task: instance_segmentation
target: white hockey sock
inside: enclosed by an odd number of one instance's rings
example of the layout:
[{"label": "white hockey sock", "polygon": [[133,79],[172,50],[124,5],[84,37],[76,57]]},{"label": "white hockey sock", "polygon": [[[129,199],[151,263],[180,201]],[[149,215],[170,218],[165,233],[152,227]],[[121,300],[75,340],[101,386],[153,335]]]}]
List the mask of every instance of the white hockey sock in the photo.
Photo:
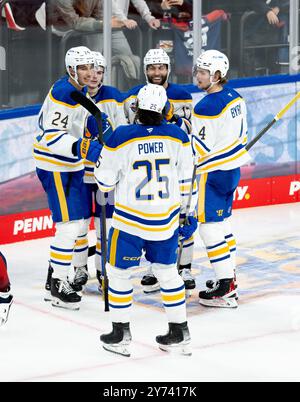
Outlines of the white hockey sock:
[{"label": "white hockey sock", "polygon": [[88,233],[90,221],[90,219],[86,219],[88,220],[84,220],[84,224],[80,232],[76,241],[74,250],[73,259],[73,263],[74,267],[81,267],[87,265],[88,255]]},{"label": "white hockey sock", "polygon": [[199,226],[199,231],[202,239],[206,247],[208,257],[212,266],[214,269],[217,280],[225,279],[234,277],[234,272],[233,265],[231,259],[230,250],[226,240],[222,222],[218,223],[210,223],[204,224],[204,223]]},{"label": "white hockey sock", "polygon": [[184,283],[181,277],[178,273],[177,269],[176,264],[169,265],[159,264],[152,264],[152,268],[155,276],[158,278],[160,285],[163,304],[168,318],[168,322],[177,323],[181,323],[187,321],[186,307],[185,296],[185,288]]},{"label": "white hockey sock", "polygon": [[193,260],[194,242],[194,238],[193,236],[189,239],[184,241],[183,244],[182,254],[181,256],[180,265],[186,265],[191,264]]},{"label": "white hockey sock", "polygon": [[79,221],[65,222],[56,224],[56,232],[54,237],[51,243],[50,250],[50,263],[53,269],[52,277],[57,278],[62,280],[66,280],[71,266],[73,252],[75,245],[76,240],[79,234],[82,229],[83,224],[83,220],[77,220]]},{"label": "white hockey sock", "polygon": [[225,240],[226,240],[229,247],[231,256],[231,260],[233,265],[234,270],[236,270],[236,250],[237,246],[236,244],[236,240],[233,234],[232,233],[230,221],[230,219],[226,219],[223,223],[224,230],[225,234]]},{"label": "white hockey sock", "polygon": [[130,322],[131,311],[132,307],[133,297],[133,287],[130,278],[130,269],[120,269],[109,264],[106,265],[109,282],[109,287],[108,291],[109,299],[110,317],[112,322],[118,322],[125,323]]}]

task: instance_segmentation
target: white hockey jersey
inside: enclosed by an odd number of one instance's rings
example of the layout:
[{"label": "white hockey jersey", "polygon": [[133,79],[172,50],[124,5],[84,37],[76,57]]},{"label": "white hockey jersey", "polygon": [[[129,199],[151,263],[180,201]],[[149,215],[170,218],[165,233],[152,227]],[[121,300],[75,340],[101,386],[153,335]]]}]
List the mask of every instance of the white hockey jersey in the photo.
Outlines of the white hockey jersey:
[{"label": "white hockey jersey", "polygon": [[107,85],[102,85],[97,94],[93,98],[94,102],[97,104],[101,111],[105,113],[108,117],[112,124],[114,130],[121,125],[126,125],[127,121],[124,112],[123,100],[123,96],[118,89]]},{"label": "white hockey jersey", "polygon": [[198,162],[198,173],[204,173],[219,170],[230,170],[242,166],[251,159],[245,148],[247,141],[247,119],[246,106],[244,100],[235,90],[225,87],[222,91],[206,95],[196,106],[194,110],[192,119],[193,135],[192,144],[194,149],[199,157]]},{"label": "white hockey jersey", "polygon": [[[100,158],[95,169],[95,176],[100,189],[106,192],[115,189],[115,207],[112,224],[114,228],[118,229],[147,240],[165,240],[171,237],[179,226],[179,214],[185,212],[191,185],[191,181],[193,169],[193,158],[191,146],[188,136],[179,127],[164,123],[162,125],[153,127],[138,125],[121,126],[116,130],[102,150]],[[197,190],[196,182],[194,186],[191,213],[194,209],[196,204]]]},{"label": "white hockey jersey", "polygon": [[83,162],[79,157],[75,157],[72,152],[72,147],[73,143],[83,136],[88,115],[88,113],[81,105],[74,102],[70,96],[71,92],[76,88],[68,81],[68,77],[65,77],[55,83],[48,94],[45,100],[39,115],[39,120],[40,134],[35,138],[34,145],[34,156],[37,168],[43,169],[48,171],[65,172],[78,171],[84,168]]}]

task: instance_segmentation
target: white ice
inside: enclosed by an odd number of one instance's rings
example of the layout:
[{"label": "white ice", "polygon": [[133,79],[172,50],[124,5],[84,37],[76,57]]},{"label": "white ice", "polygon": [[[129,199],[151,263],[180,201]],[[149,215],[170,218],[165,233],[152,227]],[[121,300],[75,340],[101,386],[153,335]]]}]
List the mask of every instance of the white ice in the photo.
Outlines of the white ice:
[{"label": "white ice", "polygon": [[[0,381],[197,381],[300,381],[300,204],[294,204],[247,209],[234,211],[233,226],[239,244],[238,273],[240,300],[238,310],[205,309],[198,304],[197,291],[188,302],[188,310],[193,352],[192,358],[161,352],[155,344],[155,336],[166,332],[167,326],[166,317],[160,305],[159,296],[143,296],[139,283],[143,269],[137,270],[134,280],[137,301],[133,310],[132,321],[133,344],[131,348],[132,356],[128,358],[111,354],[102,349],[98,335],[111,330],[109,315],[103,311],[103,301],[95,291],[84,295],[79,312],[73,312],[55,308],[43,301],[43,288],[47,272],[49,238],[2,246],[1,250],[7,257],[13,292],[15,298],[8,323],[0,329]],[[197,288],[202,288],[206,279],[213,277],[198,237],[194,272],[197,276]]]}]

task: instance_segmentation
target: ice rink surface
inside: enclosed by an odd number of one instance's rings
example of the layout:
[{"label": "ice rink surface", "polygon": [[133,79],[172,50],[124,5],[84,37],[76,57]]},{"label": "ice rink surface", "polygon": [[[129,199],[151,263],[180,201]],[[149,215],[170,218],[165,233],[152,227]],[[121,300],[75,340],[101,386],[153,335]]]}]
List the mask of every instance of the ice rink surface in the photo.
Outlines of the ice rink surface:
[{"label": "ice rink surface", "polygon": [[[0,381],[149,381],[300,381],[300,204],[293,204],[254,208],[234,211],[233,225],[238,244],[238,276],[240,301],[238,310],[207,309],[199,305],[196,290],[188,302],[188,309],[193,355],[188,357],[162,352],[156,347],[155,336],[167,332],[166,316],[161,306],[159,294],[145,297],[139,284],[145,268],[138,268],[134,273],[135,297],[131,328],[133,337],[130,358],[114,355],[102,349],[98,335],[111,329],[108,313],[104,313],[103,302],[96,290],[96,280],[91,280],[82,301],[80,311],[74,312],[55,308],[43,301],[43,288],[47,272],[49,239],[36,240],[4,246],[0,246],[8,261],[14,299],[9,322],[0,329]],[[197,278],[197,288],[202,289],[207,278],[213,278],[213,273],[207,261],[201,242],[197,236],[193,271]],[[90,258],[91,274],[94,274],[93,262]]]}]

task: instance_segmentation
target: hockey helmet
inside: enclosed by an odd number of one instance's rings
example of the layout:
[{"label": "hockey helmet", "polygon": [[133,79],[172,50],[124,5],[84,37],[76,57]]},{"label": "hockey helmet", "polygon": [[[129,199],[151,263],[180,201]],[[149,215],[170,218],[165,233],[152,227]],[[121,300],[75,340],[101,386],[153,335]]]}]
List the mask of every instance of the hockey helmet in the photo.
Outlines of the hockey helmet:
[{"label": "hockey helmet", "polygon": [[137,104],[139,109],[151,111],[158,113],[162,113],[167,101],[167,96],[166,91],[164,87],[160,85],[148,84],[142,88],[141,88],[137,96]]},{"label": "hockey helmet", "polygon": [[100,68],[98,67],[103,67],[104,71],[107,67],[107,64],[106,60],[103,55],[99,52],[92,52],[94,56],[94,61],[95,69],[97,70]]},{"label": "hockey helmet", "polygon": [[[68,50],[65,57],[65,63],[67,71],[70,77],[76,81],[79,86],[78,80],[77,67],[80,65],[94,65],[94,57],[91,51],[87,47],[81,46],[79,47],[75,47]],[[69,70],[69,66],[73,69],[75,73],[75,77],[72,77]]]},{"label": "hockey helmet", "polygon": [[229,61],[226,55],[223,53],[219,51],[215,50],[208,50],[200,54],[200,55],[197,60],[194,72],[196,73],[197,69],[202,69],[207,70],[209,71],[211,76],[213,76],[219,70],[221,74],[221,78],[227,77],[226,76],[229,69]]},{"label": "hockey helmet", "polygon": [[147,75],[147,68],[150,64],[151,65],[163,64],[168,66],[168,78],[171,71],[171,67],[170,58],[166,52],[162,49],[158,48],[160,49],[150,49],[146,54],[144,58],[144,72],[147,80],[148,82]]}]

